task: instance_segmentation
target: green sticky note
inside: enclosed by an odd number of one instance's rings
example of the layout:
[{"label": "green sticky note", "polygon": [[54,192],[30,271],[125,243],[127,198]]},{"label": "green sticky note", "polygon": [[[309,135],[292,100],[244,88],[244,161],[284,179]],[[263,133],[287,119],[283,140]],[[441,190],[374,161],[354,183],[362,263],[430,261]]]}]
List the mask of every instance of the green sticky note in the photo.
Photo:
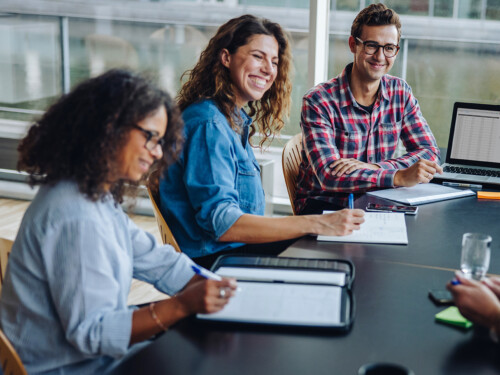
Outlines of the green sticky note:
[{"label": "green sticky note", "polygon": [[440,312],[435,315],[435,319],[440,322],[453,325],[467,329],[472,327],[473,323],[462,316],[456,306],[452,306]]}]

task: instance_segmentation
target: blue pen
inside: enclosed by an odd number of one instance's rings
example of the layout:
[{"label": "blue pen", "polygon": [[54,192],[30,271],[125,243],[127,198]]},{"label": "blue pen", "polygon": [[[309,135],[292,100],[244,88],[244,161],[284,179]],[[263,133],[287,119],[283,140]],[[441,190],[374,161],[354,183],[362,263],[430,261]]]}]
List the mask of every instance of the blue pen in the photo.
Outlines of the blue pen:
[{"label": "blue pen", "polygon": [[451,279],[451,284],[454,285],[458,285],[462,283],[457,279],[456,278],[452,280]]},{"label": "blue pen", "polygon": [[348,205],[349,209],[354,209],[354,197],[352,193],[350,193],[349,196],[348,201]]},{"label": "blue pen", "polygon": [[221,281],[222,279],[220,276],[204,268],[197,265],[192,265],[192,268],[195,273],[207,279],[213,279],[211,280]]},{"label": "blue pen", "polygon": [[[192,265],[192,268],[195,273],[207,279],[212,279],[217,281],[221,281],[222,279],[220,276],[200,266],[196,265]],[[236,290],[236,291],[241,292],[242,289],[239,286]]]}]

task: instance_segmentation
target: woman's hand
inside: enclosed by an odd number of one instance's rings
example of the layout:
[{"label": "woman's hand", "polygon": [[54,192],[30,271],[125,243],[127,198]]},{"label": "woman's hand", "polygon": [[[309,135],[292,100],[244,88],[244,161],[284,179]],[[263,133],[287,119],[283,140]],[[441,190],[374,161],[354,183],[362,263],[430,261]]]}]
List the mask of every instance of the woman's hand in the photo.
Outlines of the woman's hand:
[{"label": "woman's hand", "polygon": [[236,291],[237,285],[235,280],[225,278],[221,281],[212,280],[196,277],[185,287],[185,288],[174,297],[178,300],[187,315],[199,313],[213,313],[222,309],[229,301]]},{"label": "woman's hand", "polygon": [[331,213],[320,215],[313,215],[318,224],[318,228],[315,234],[341,236],[350,234],[355,230],[359,230],[361,225],[364,221],[364,211],[359,209],[343,209],[343,210]]},{"label": "woman's hand", "polygon": [[209,280],[202,278],[198,276],[194,276],[187,284],[183,290],[173,297],[156,303],[150,306],[135,310],[133,314],[130,344],[142,341],[148,338],[162,330],[167,328],[181,319],[196,313],[213,313],[222,309],[234,294],[237,286],[235,280],[226,278],[221,281]]}]

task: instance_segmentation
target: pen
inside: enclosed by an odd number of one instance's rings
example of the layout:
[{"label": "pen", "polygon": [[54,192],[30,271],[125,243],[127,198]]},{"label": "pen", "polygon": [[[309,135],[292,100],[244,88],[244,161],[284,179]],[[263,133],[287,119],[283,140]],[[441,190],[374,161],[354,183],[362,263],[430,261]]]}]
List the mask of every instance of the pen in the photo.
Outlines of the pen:
[{"label": "pen", "polygon": [[[200,266],[196,265],[192,265],[192,268],[195,273],[207,279],[212,279],[217,281],[221,281],[222,277]],[[235,291],[241,292],[243,288],[238,287]]]},{"label": "pen", "polygon": [[348,205],[349,209],[354,209],[354,197],[352,193],[350,193],[349,196],[348,201]]},{"label": "pen", "polygon": [[458,183],[454,182],[443,182],[443,185],[446,186],[455,187],[472,188],[481,189],[482,187],[482,185],[478,184]]},{"label": "pen", "polygon": [[452,280],[451,279],[451,284],[454,285],[458,285],[462,283],[457,279],[456,278]]},{"label": "pen", "polygon": [[204,268],[197,265],[192,265],[192,268],[195,273],[207,279],[212,279],[217,281],[221,281],[222,279],[220,276]]}]

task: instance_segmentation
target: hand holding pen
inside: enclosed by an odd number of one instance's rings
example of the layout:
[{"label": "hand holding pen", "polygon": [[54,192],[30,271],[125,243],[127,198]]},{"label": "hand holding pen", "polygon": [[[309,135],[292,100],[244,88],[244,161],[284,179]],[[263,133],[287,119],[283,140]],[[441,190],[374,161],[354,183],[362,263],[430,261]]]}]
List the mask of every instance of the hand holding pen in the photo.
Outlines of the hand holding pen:
[{"label": "hand holding pen", "polygon": [[497,333],[499,332],[500,320],[500,302],[499,297],[500,289],[496,287],[500,285],[500,279],[491,277],[492,281],[486,278],[481,281],[466,278],[460,272],[456,272],[455,279],[447,284],[447,289],[452,293],[454,302],[462,315],[475,323],[491,328]]},{"label": "hand holding pen", "polygon": [[[222,282],[224,279],[220,276],[198,265],[192,265],[193,271],[198,275],[206,279],[211,280]],[[230,298],[234,294],[233,292],[237,290],[237,285],[235,279],[226,279],[231,283],[230,287],[223,286],[219,287],[219,292],[218,296],[223,299]]]},{"label": "hand holding pen", "polygon": [[203,313],[214,313],[223,309],[235,292],[237,285],[234,279],[223,278],[208,271],[198,266],[193,266],[193,270],[197,268],[198,272],[195,271],[196,275],[191,279],[181,291],[171,298],[172,302],[177,306],[178,314],[181,318],[192,314]]}]

